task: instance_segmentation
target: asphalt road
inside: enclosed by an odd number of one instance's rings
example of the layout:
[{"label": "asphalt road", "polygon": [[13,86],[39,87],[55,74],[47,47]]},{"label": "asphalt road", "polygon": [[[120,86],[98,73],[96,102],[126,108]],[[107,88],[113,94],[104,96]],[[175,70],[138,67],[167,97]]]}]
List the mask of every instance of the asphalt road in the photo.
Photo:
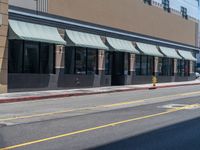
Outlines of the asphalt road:
[{"label": "asphalt road", "polygon": [[81,150],[85,149],[110,150],[182,150],[200,150],[200,86],[191,86],[189,87],[183,87],[163,89],[148,91],[125,92],[99,95],[85,96],[33,102],[26,102],[11,104],[4,104],[0,105],[0,124],[3,124],[0,128],[0,150],[9,150],[13,149],[22,150]]}]

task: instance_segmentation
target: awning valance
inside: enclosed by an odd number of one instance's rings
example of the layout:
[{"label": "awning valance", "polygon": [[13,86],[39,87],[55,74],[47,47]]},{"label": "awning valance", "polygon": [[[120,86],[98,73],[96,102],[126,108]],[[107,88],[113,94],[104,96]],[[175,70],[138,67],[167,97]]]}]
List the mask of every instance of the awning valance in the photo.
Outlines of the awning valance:
[{"label": "awning valance", "polygon": [[66,45],[66,43],[59,34],[57,29],[53,27],[42,25],[30,23],[19,21],[13,20],[9,20],[9,27],[10,25],[9,34],[9,39],[15,39],[24,40],[41,42],[57,44],[62,45]]},{"label": "awning valance", "polygon": [[163,56],[159,51],[155,45],[148,44],[142,43],[137,42],[136,44],[139,49],[146,55],[155,56],[159,57],[163,57]]},{"label": "awning valance", "polygon": [[140,53],[133,45],[131,41],[124,40],[113,38],[107,37],[107,41],[110,46],[112,50],[117,51],[126,52],[138,54]]},{"label": "awning valance", "polygon": [[66,30],[66,33],[67,37],[66,35],[67,45],[70,46],[76,46],[92,48],[97,49],[108,50],[108,48],[103,42],[101,39],[102,38],[98,35],[91,34],[82,32],[74,31],[70,30]]},{"label": "awning valance", "polygon": [[178,54],[176,50],[171,48],[165,47],[160,46],[160,48],[161,52],[169,58],[182,59],[180,55]]},{"label": "awning valance", "polygon": [[197,61],[197,59],[193,56],[191,52],[182,50],[178,50],[179,54],[186,60]]}]

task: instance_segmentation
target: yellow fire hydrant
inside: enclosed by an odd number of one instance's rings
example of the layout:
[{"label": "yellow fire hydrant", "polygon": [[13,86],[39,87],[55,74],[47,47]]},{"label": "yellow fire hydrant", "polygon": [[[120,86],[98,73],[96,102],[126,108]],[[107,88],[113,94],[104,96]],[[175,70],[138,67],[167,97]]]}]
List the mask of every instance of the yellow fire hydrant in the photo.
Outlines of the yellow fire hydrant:
[{"label": "yellow fire hydrant", "polygon": [[157,82],[157,77],[156,76],[152,76],[152,79],[153,87],[155,87]]}]

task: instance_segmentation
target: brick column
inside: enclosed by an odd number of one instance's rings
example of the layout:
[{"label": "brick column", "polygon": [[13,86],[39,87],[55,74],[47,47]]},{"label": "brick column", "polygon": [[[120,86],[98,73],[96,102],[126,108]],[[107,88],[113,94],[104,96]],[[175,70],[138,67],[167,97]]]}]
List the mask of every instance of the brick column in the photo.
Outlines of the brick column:
[{"label": "brick column", "polygon": [[177,59],[174,59],[174,76],[178,75],[177,74]]},{"label": "brick column", "polygon": [[103,50],[99,50],[98,53],[98,69],[100,75],[105,69],[105,51]]},{"label": "brick column", "polygon": [[131,75],[135,74],[135,54],[130,54],[130,71]]},{"label": "brick column", "polygon": [[0,24],[0,93],[6,93],[8,88],[8,41],[7,37],[8,27],[8,0],[0,0],[0,14],[2,18],[2,24]]},{"label": "brick column", "polygon": [[154,68],[155,76],[159,75],[158,74],[158,66],[159,58],[157,57],[155,57],[154,62]]},{"label": "brick column", "polygon": [[[63,70],[65,65],[65,46],[63,45],[57,45],[55,49],[55,67],[57,72],[60,72],[60,70]],[[64,39],[65,34],[65,30],[63,29],[58,28],[58,31],[62,38]]]},{"label": "brick column", "polygon": [[64,69],[64,61],[65,63],[64,58],[64,54],[65,50],[64,46],[56,46],[56,51],[55,55],[56,59],[55,57],[56,62],[55,60],[55,66],[56,70]]}]

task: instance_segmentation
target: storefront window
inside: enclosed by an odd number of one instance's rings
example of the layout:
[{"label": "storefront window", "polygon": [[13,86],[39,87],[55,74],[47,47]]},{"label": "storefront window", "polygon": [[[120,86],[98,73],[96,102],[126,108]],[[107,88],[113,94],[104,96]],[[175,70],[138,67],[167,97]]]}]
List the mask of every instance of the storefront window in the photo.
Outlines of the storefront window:
[{"label": "storefront window", "polygon": [[107,75],[111,75],[112,69],[112,53],[107,51],[105,53],[105,74]]},{"label": "storefront window", "polygon": [[75,47],[67,47],[65,51],[65,73],[68,74],[74,74],[75,70]]},{"label": "storefront window", "polygon": [[174,60],[169,58],[159,58],[158,69],[159,75],[164,76],[173,76],[174,74]]},{"label": "storefront window", "polygon": [[147,64],[148,66],[147,60],[147,56],[141,56],[141,75],[147,75]]},{"label": "storefront window", "polygon": [[87,49],[87,74],[98,74],[98,64],[97,59],[98,61],[97,56],[98,58],[98,53],[96,52],[99,52],[93,49]]},{"label": "storefront window", "polygon": [[184,75],[186,76],[190,76],[190,61],[186,60],[184,62]]},{"label": "storefront window", "polygon": [[65,73],[68,74],[98,74],[98,51],[94,49],[90,49],[78,47],[67,47],[65,53]]},{"label": "storefront window", "polygon": [[14,41],[9,41],[9,52],[8,67],[9,73],[22,73],[23,71],[22,67],[23,61],[23,41],[20,41],[16,40]]},{"label": "storefront window", "polygon": [[136,55],[136,63],[135,67],[136,71],[136,75],[153,75],[154,73],[154,57],[150,56],[138,55]]},{"label": "storefront window", "polygon": [[37,43],[31,42],[25,42],[24,51],[24,73],[39,73],[39,45]]},{"label": "storefront window", "polygon": [[13,40],[9,41],[9,73],[34,73],[43,74],[54,73],[54,61],[55,63],[54,54],[54,47],[52,44],[48,44],[36,42],[22,41],[11,41]]},{"label": "storefront window", "polygon": [[41,43],[40,54],[40,73],[44,73],[45,74],[50,73],[54,73],[55,71],[54,72],[54,67],[55,63],[54,58],[55,53],[54,52],[54,46],[52,45],[47,44],[43,43]]},{"label": "storefront window", "polygon": [[82,48],[76,48],[75,61],[76,59],[75,64],[75,73],[78,74],[86,74],[86,49]]},{"label": "storefront window", "polygon": [[148,56],[147,59],[147,75],[153,75],[154,73],[154,57]]},{"label": "storefront window", "polygon": [[136,75],[141,75],[141,55],[136,55],[135,58],[135,67]]},{"label": "storefront window", "polygon": [[190,61],[186,60],[178,60],[177,65],[177,72],[179,76],[189,76],[190,74]]}]

